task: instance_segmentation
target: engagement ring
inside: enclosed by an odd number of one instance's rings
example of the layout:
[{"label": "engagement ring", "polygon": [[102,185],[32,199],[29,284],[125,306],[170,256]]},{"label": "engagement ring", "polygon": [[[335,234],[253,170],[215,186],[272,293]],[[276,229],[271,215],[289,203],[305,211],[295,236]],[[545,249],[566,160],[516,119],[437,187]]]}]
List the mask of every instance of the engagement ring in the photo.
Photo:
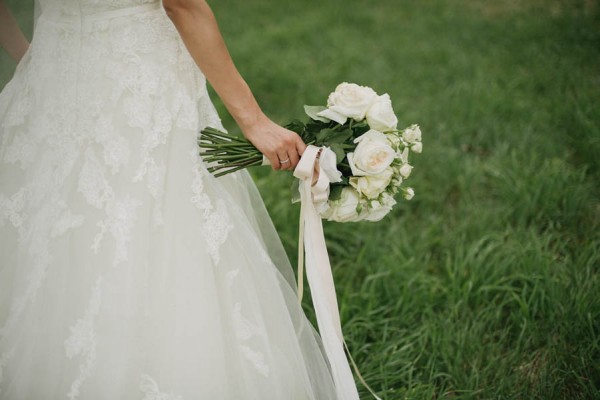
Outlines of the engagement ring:
[{"label": "engagement ring", "polygon": [[288,158],[284,160],[280,160],[280,163],[283,163],[281,164],[289,162],[289,158]]}]

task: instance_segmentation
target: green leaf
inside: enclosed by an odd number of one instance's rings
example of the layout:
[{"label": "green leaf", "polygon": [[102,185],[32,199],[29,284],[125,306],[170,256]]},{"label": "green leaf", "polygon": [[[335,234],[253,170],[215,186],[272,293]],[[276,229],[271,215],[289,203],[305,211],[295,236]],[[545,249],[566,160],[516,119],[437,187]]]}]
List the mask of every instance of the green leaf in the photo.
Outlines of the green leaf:
[{"label": "green leaf", "polygon": [[329,200],[334,201],[341,199],[341,196],[344,185],[336,184],[332,184],[330,187],[330,191]]},{"label": "green leaf", "polygon": [[343,147],[342,144],[334,143],[333,143],[329,146],[336,156],[336,164],[340,163],[343,159],[345,156],[345,152]]},{"label": "green leaf", "polygon": [[316,115],[320,112],[326,109],[327,109],[327,107],[321,106],[311,106],[305,105],[304,108],[306,114],[312,119],[316,121],[325,122],[323,123],[328,123],[331,121],[327,118],[326,118]]},{"label": "green leaf", "polygon": [[353,132],[350,128],[342,131],[336,131],[327,139],[326,144],[331,144],[335,143],[342,144],[349,141],[353,134]]},{"label": "green leaf", "polygon": [[292,121],[285,125],[285,128],[290,130],[302,136],[303,133],[306,127],[304,123],[297,119],[292,120]]},{"label": "green leaf", "polygon": [[334,130],[329,128],[327,128],[320,130],[315,136],[315,137],[317,145],[326,145],[331,142],[330,138],[334,136],[338,133]]},{"label": "green leaf", "polygon": [[370,129],[369,125],[365,122],[361,122],[352,126],[353,134],[354,138],[358,137],[365,133]]}]

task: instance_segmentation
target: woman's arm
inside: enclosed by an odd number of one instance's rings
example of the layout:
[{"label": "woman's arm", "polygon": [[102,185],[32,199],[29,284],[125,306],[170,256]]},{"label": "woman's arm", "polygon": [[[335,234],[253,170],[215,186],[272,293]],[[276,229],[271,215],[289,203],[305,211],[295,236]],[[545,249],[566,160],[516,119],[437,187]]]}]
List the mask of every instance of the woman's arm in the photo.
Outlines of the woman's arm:
[{"label": "woman's arm", "polygon": [[14,18],[11,14],[6,5],[4,0],[0,0],[0,44],[15,61],[19,62],[28,48],[29,44]]},{"label": "woman's arm", "polygon": [[[299,159],[306,146],[298,135],[277,125],[264,115],[247,84],[239,73],[230,56],[223,39],[212,11],[205,0],[163,0],[163,5],[167,14],[174,24],[191,55],[240,127],[245,136],[270,160],[273,169],[294,169]],[[280,164],[279,160],[289,159],[290,162]]]}]

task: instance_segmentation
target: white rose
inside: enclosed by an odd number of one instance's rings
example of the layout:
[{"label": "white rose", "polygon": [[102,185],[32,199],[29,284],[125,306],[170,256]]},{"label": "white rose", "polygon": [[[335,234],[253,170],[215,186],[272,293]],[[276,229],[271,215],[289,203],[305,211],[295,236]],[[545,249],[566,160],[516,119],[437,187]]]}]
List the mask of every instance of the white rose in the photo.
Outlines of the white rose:
[{"label": "white rose", "polygon": [[388,167],[380,174],[373,176],[351,177],[349,180],[350,185],[354,187],[359,192],[366,196],[367,198],[372,199],[376,198],[387,188],[391,181],[394,172],[392,168]]},{"label": "white rose", "polygon": [[366,115],[367,122],[370,128],[383,132],[387,132],[395,130],[397,128],[398,120],[393,110],[391,100],[389,94],[384,94],[384,95],[377,97],[372,105],[367,112]]},{"label": "white rose", "polygon": [[400,167],[399,171],[400,175],[404,178],[408,178],[410,175],[413,168],[414,167],[408,164],[404,164]]},{"label": "white rose", "polygon": [[411,143],[420,142],[421,140],[421,132],[419,126],[415,124],[416,125],[411,125],[410,127],[405,129],[403,132],[403,137],[406,142]]},{"label": "white rose", "polygon": [[380,220],[391,211],[396,202],[392,196],[384,192],[381,199],[371,202],[371,206],[367,214],[365,215],[364,220],[375,222]]},{"label": "white rose", "polygon": [[358,192],[353,188],[349,186],[345,186],[342,190],[340,199],[335,201],[330,204],[330,208],[324,213],[321,216],[331,221],[344,222],[353,222],[361,220],[364,216],[358,214],[356,210],[360,200]]},{"label": "white rose", "polygon": [[422,142],[416,142],[411,146],[411,150],[416,153],[418,153],[418,154],[422,152]]},{"label": "white rose", "polygon": [[367,112],[378,95],[371,88],[345,82],[338,85],[335,90],[329,95],[327,104],[328,109],[320,112],[316,115],[333,120],[341,124],[345,123],[348,117],[358,121],[363,120]]},{"label": "white rose", "polygon": [[411,200],[414,196],[415,194],[414,189],[409,187],[409,188],[404,189],[404,198],[407,200]]},{"label": "white rose", "polygon": [[370,130],[353,141],[358,144],[354,152],[347,154],[349,164],[354,176],[377,175],[386,169],[392,162],[396,155],[384,134],[375,130]]}]

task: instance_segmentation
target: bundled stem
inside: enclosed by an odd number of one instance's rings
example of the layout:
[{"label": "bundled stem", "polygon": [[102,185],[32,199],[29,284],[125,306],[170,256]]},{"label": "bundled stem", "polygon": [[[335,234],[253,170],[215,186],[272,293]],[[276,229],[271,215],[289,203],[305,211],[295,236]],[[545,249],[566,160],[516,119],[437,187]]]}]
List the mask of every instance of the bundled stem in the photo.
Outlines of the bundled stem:
[{"label": "bundled stem", "polygon": [[198,143],[201,150],[200,154],[203,158],[205,162],[212,163],[207,169],[217,177],[221,176],[252,166],[261,165],[263,158],[262,153],[249,141],[246,138],[233,135],[223,132],[211,127],[208,127],[201,131]]}]

